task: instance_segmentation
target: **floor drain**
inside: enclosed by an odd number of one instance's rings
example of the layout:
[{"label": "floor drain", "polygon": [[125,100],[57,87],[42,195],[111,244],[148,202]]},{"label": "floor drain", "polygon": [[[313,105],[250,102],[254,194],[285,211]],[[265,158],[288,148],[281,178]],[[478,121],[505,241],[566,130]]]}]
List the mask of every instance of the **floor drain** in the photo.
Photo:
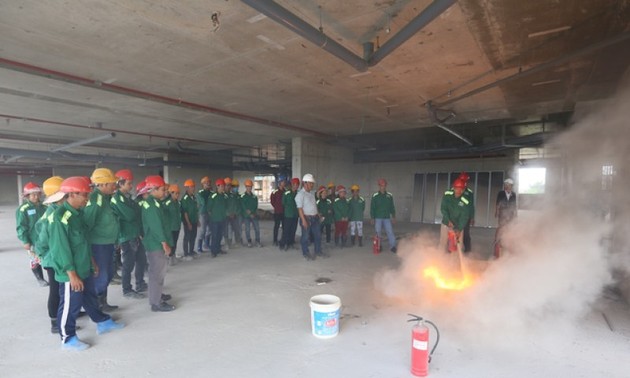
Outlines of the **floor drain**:
[{"label": "floor drain", "polygon": [[318,285],[323,285],[328,283],[332,281],[330,278],[322,277],[320,277],[315,280],[315,281],[317,284]]}]

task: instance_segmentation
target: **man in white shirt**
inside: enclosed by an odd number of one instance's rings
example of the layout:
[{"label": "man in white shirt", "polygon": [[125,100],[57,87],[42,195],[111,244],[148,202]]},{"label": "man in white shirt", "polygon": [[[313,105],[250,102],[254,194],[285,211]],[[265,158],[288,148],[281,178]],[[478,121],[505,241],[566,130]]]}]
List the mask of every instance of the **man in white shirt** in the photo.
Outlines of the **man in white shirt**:
[{"label": "man in white shirt", "polygon": [[[322,253],[321,246],[320,216],[318,212],[315,195],[313,189],[315,182],[313,175],[306,173],[303,178],[303,187],[296,195],[295,200],[298,211],[302,233],[300,241],[304,258],[308,261],[315,260],[316,256],[329,257]],[[315,253],[311,254],[308,249],[309,241],[309,234],[313,237]]]}]

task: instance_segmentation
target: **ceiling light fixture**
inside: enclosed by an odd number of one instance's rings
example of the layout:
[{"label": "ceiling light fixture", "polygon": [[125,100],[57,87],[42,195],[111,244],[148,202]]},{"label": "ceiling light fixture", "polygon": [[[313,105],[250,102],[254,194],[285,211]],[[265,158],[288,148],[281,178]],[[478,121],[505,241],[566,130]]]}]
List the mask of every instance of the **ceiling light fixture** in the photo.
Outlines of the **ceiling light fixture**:
[{"label": "ceiling light fixture", "polygon": [[388,102],[387,100],[381,97],[376,97],[376,101],[377,100],[385,104],[389,103]]},{"label": "ceiling light fixture", "polygon": [[349,76],[350,78],[354,78],[371,74],[371,71],[366,71],[364,72],[356,73]]},{"label": "ceiling light fixture", "polygon": [[68,149],[89,144],[93,143],[107,139],[113,138],[117,135],[113,132],[95,137],[77,141],[72,143],[61,146],[51,150],[51,152],[58,152],[68,150]]},{"label": "ceiling light fixture", "polygon": [[528,38],[533,38],[550,34],[557,33],[571,29],[571,26],[563,26],[556,28],[547,30],[528,34]]}]

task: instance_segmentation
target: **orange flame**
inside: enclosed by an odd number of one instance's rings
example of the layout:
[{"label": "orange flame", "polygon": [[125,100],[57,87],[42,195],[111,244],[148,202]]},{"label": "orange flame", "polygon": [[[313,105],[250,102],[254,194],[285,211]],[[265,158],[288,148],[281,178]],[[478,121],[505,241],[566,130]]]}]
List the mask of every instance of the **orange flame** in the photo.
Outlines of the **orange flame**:
[{"label": "orange flame", "polygon": [[462,290],[472,285],[473,281],[473,277],[470,274],[464,273],[461,278],[455,279],[451,277],[446,277],[441,274],[438,268],[434,266],[429,267],[424,269],[423,272],[425,278],[433,279],[435,286],[442,289],[451,290]]}]

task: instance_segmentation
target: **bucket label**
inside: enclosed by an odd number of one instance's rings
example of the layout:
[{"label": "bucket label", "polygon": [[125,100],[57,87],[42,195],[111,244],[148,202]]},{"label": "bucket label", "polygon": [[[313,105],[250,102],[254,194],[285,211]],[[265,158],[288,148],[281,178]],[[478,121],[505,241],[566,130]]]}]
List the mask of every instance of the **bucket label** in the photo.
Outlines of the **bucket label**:
[{"label": "bucket label", "polygon": [[340,310],[338,309],[337,311],[329,312],[323,312],[313,311],[313,319],[314,333],[319,336],[333,336],[337,334],[339,330],[339,320]]}]

